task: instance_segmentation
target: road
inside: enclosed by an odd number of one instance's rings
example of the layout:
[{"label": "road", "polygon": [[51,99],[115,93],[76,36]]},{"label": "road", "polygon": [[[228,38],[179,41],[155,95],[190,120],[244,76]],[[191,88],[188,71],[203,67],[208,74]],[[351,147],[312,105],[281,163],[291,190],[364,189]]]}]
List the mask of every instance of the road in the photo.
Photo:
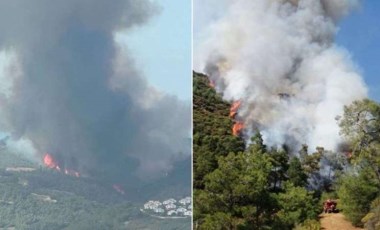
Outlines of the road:
[{"label": "road", "polygon": [[363,230],[363,228],[358,228],[353,226],[349,221],[345,219],[344,215],[341,213],[332,213],[330,214],[321,214],[320,216],[321,220],[320,218],[321,225],[323,230]]}]

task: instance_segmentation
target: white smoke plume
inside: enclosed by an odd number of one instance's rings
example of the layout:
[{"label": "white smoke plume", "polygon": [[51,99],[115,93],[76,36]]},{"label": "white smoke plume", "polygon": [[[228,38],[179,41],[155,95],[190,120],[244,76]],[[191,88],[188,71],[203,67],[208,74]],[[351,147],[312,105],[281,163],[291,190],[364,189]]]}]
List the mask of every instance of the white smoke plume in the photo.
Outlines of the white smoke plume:
[{"label": "white smoke plume", "polygon": [[[227,101],[241,100],[242,104],[237,117],[244,122],[249,135],[257,128],[261,130],[265,141],[270,145],[279,146],[285,143],[298,150],[301,144],[308,144],[311,149],[320,146],[330,149],[335,149],[340,140],[336,117],[342,114],[344,105],[367,96],[367,88],[355,65],[351,62],[349,52],[333,43],[337,30],[337,22],[351,10],[358,5],[358,1],[350,0],[238,0],[234,1],[224,1],[224,14],[210,14],[220,16],[199,31],[195,36],[200,39],[195,45],[194,60],[196,70],[206,72]],[[196,0],[194,8],[200,12],[210,10],[210,5],[202,9],[200,0]]]},{"label": "white smoke plume", "polygon": [[174,162],[190,156],[190,149],[185,139],[189,137],[190,121],[190,104],[179,100],[175,97],[156,90],[150,85],[135,66],[133,59],[126,49],[115,42],[115,34],[119,32],[129,33],[131,29],[143,25],[159,12],[160,7],[149,0],[67,0],[61,1],[39,0],[5,0],[0,3],[0,132],[10,137],[6,143],[16,151],[29,152],[41,162],[45,153],[49,153],[62,165],[84,173],[96,172],[102,175],[116,177],[122,180],[131,175],[136,173],[143,177],[162,175],[173,167]]}]

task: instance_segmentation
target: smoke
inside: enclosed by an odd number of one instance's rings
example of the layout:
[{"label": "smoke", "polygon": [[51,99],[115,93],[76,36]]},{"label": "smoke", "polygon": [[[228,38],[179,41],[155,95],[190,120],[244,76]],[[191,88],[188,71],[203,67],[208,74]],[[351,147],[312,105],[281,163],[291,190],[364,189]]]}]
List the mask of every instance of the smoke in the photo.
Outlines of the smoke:
[{"label": "smoke", "polygon": [[[237,0],[235,1],[224,1],[225,7],[222,14],[210,13],[210,15],[220,15],[217,19],[213,18],[208,27],[204,26],[199,34],[195,35],[198,40],[195,47],[194,60],[196,70],[206,72],[215,84],[217,90],[221,92],[226,100],[242,102],[236,119],[244,122],[248,133],[251,134],[257,128],[261,129],[265,142],[270,145],[279,146],[285,143],[297,149],[304,143],[315,149],[318,145],[330,149],[335,149],[340,141],[339,130],[335,117],[342,114],[344,105],[367,96],[367,88],[355,65],[351,62],[349,52],[333,43],[338,28],[336,22],[359,4],[356,0]],[[213,9],[197,7],[201,1],[196,0],[195,7],[200,13],[212,11]]]},{"label": "smoke", "polygon": [[126,50],[115,42],[115,32],[129,33],[132,28],[141,26],[159,12],[160,8],[148,0],[69,0],[61,1],[39,0],[5,0],[0,2],[0,79],[0,131],[10,135],[10,144],[20,141],[28,144],[17,144],[17,149],[31,153],[41,161],[45,153],[49,153],[62,165],[82,172],[88,172],[110,170],[109,174],[124,177],[129,174],[136,173],[142,177],[154,176],[170,169],[174,163],[190,154],[185,143],[190,130],[190,105],[153,88],[135,67],[133,59]]}]

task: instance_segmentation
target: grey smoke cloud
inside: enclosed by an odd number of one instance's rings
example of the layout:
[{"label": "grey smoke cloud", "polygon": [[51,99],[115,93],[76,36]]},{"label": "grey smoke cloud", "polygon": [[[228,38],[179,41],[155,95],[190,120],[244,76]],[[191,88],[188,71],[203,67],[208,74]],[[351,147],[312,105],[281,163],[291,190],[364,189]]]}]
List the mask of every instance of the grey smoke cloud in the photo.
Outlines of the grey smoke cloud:
[{"label": "grey smoke cloud", "polygon": [[[367,88],[355,65],[351,62],[349,52],[333,43],[337,29],[336,22],[358,5],[358,1],[348,0],[238,0],[234,1],[223,1],[226,5],[219,17],[202,30],[194,53],[194,63],[197,70],[206,72],[216,84],[216,89],[222,93],[225,99],[232,101],[242,100],[239,117],[245,124],[249,134],[257,128],[261,129],[266,143],[281,146],[284,142],[297,149],[304,143],[308,144],[313,151],[318,146],[323,146],[327,149],[335,149],[340,140],[339,131],[335,118],[342,113],[343,105],[367,96]],[[194,7],[202,11],[213,11],[209,8]],[[197,0],[195,4],[202,3]]]},{"label": "grey smoke cloud", "polygon": [[[89,172],[103,167],[122,173],[131,173],[135,168],[140,176],[151,176],[170,169],[175,161],[180,160],[191,153],[185,144],[185,138],[189,137],[190,121],[190,105],[153,88],[134,66],[133,57],[122,50],[114,40],[114,33],[121,30],[127,33],[131,28],[142,25],[159,12],[160,8],[149,0],[70,0],[60,1],[38,0],[5,0],[0,2],[0,48],[4,57],[2,84],[0,96],[0,131],[10,133],[12,142],[19,140],[40,159],[46,152],[50,153],[62,164],[83,172]],[[125,169],[129,162],[134,162],[139,165]]]}]

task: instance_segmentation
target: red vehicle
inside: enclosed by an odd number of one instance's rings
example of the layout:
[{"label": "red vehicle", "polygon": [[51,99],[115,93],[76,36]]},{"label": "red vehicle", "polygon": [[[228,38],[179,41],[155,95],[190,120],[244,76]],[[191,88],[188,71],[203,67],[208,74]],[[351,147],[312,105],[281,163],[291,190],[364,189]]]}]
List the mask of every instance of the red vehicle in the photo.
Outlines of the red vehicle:
[{"label": "red vehicle", "polygon": [[328,199],[328,200],[324,202],[324,213],[333,213],[337,211],[336,206],[337,206],[337,202],[330,199]]}]

